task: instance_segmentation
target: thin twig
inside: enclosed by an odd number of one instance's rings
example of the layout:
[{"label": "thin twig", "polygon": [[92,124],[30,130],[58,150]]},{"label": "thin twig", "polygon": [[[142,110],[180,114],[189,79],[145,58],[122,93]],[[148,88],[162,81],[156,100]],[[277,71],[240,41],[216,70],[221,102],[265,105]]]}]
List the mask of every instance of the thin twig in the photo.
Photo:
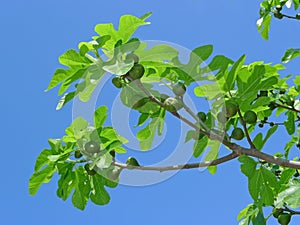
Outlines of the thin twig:
[{"label": "thin twig", "polygon": [[300,211],[295,211],[291,209],[289,209],[289,208],[285,206],[283,210],[290,213],[292,215],[300,215]]},{"label": "thin twig", "polygon": [[[136,166],[134,167],[130,166],[130,169],[140,170],[149,171],[157,171],[161,172],[173,170],[189,169],[205,167],[218,165],[226,162],[236,158],[238,155],[234,152],[231,153],[218,159],[212,161],[208,161],[196,163],[186,164],[181,165],[161,166]],[[124,169],[128,169],[128,165],[126,164],[121,163],[117,162],[114,162],[113,164]]]}]

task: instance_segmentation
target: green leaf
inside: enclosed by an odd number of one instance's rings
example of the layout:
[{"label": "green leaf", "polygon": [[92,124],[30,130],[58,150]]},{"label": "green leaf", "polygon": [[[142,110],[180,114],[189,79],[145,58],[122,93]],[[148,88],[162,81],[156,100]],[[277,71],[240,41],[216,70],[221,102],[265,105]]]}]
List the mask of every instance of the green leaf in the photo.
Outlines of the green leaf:
[{"label": "green leaf", "polygon": [[72,49],[71,49],[67,51],[59,57],[59,62],[64,65],[70,67],[83,67],[93,62],[89,60],[89,59],[84,56],[81,56],[76,50]]},{"label": "green leaf", "polygon": [[193,147],[193,154],[195,158],[199,157],[204,151],[207,146],[208,142],[208,138],[209,137],[205,136],[199,140],[196,140]]},{"label": "green leaf", "polygon": [[146,13],[139,18],[144,21],[152,15],[152,12],[148,12]]},{"label": "green leaf", "polygon": [[105,189],[104,187],[103,178],[98,174],[94,174],[96,175],[92,176],[92,181],[91,179],[93,190],[90,196],[91,201],[98,205],[104,205],[109,203],[110,199],[110,197],[108,193]]},{"label": "green leaf", "polygon": [[85,80],[77,86],[77,93],[79,93],[79,99],[84,102],[87,102],[90,98],[94,90],[97,86],[105,72],[100,66],[96,65],[92,65],[87,68],[84,74]]},{"label": "green leaf", "polygon": [[76,183],[75,190],[72,196],[72,202],[75,207],[79,209],[84,210],[88,201],[91,188],[89,179],[88,174],[87,174],[82,166],[81,166],[77,168],[75,172],[76,178]]},{"label": "green leaf", "polygon": [[34,170],[36,171],[40,170],[43,166],[49,163],[50,161],[48,157],[49,156],[53,154],[53,151],[52,151],[48,149],[44,149],[39,155],[36,160],[35,167],[34,165]]},{"label": "green leaf", "polygon": [[243,156],[240,156],[238,160],[242,163],[241,165],[241,169],[242,173],[244,173],[247,177],[251,177],[255,172],[257,164],[257,162],[253,159],[245,155],[241,155]]},{"label": "green leaf", "polygon": [[249,178],[248,186],[251,197],[255,200],[253,201],[257,201],[260,197],[263,204],[268,205],[272,205],[274,201],[274,195],[273,190],[275,193],[278,188],[278,184],[276,176],[271,172],[263,167],[261,167],[253,173]]},{"label": "green leaf", "polygon": [[61,69],[57,69],[54,74],[47,89],[45,90],[47,91],[53,88],[66,79],[71,76],[72,72],[69,70]]},{"label": "green leaf", "polygon": [[207,59],[208,59],[211,54],[212,54],[213,50],[213,46],[211,45],[204,45],[206,46],[201,46],[193,50],[190,57],[190,62],[195,60],[191,59],[195,57],[199,63],[198,62],[198,66],[200,64]]},{"label": "green leaf", "polygon": [[277,206],[282,206],[285,202],[289,207],[293,208],[297,208],[300,207],[300,185],[299,181],[294,181],[296,182],[291,182],[286,189],[279,193],[277,198],[276,205]]},{"label": "green leaf", "polygon": [[255,137],[253,141],[253,143],[256,148],[256,149],[261,150],[263,146],[263,135],[262,133],[258,133]]},{"label": "green leaf", "polygon": [[73,164],[65,163],[64,162],[64,167],[59,169],[60,178],[58,181],[58,187],[57,192],[56,192],[58,197],[65,201],[68,198],[72,191],[75,185],[75,181],[76,177],[75,176],[75,172],[71,170],[73,170]]},{"label": "green leaf", "polygon": [[185,143],[189,141],[199,137],[199,133],[194,130],[189,130],[186,135],[185,142]]},{"label": "green leaf", "polygon": [[216,55],[209,64],[208,66],[211,71],[219,70],[223,71],[227,69],[229,65],[233,63],[234,62],[230,59],[222,55]]},{"label": "green leaf", "polygon": [[95,31],[101,36],[108,35],[112,38],[106,42],[103,46],[103,48],[109,50],[113,50],[117,41],[122,40],[122,43],[126,43],[130,38],[136,30],[139,27],[150,23],[143,20],[146,19],[149,15],[143,16],[145,17],[140,18],[130,15],[124,15],[120,18],[118,30],[116,31],[112,23],[106,24],[99,24],[95,26]]},{"label": "green leaf", "polygon": [[124,61],[119,61],[117,60],[114,64],[110,65],[103,66],[103,70],[112,74],[119,75],[123,75],[127,73],[133,66],[134,62],[132,61],[128,62]]},{"label": "green leaf", "polygon": [[292,135],[295,131],[295,113],[292,111],[288,111],[286,114],[288,117],[286,121],[284,123],[286,129],[289,135]]},{"label": "green leaf", "polygon": [[94,113],[94,124],[97,129],[102,127],[108,116],[107,114],[108,108],[105,106],[100,106],[99,109],[98,107]]},{"label": "green leaf", "polygon": [[270,25],[272,17],[268,12],[267,14],[266,14],[257,21],[257,24],[258,30],[260,33],[263,39],[268,40],[268,36],[270,28]]},{"label": "green leaf", "polygon": [[74,93],[76,92],[69,92],[71,93],[66,93],[59,101],[56,107],[56,110],[59,110],[66,104],[74,98],[76,94]]},{"label": "green leaf", "polygon": [[30,195],[35,195],[42,184],[45,183],[49,182],[56,170],[54,164],[50,164],[52,165],[49,165],[42,170],[36,172],[30,177],[29,184],[29,191]]},{"label": "green leaf", "polygon": [[146,113],[141,113],[140,117],[139,118],[137,126],[141,126],[150,118],[150,114]]},{"label": "green leaf", "polygon": [[285,170],[281,173],[279,182],[282,186],[282,184],[287,184],[291,178],[292,178],[296,171],[297,170],[293,169],[290,168]]},{"label": "green leaf", "polygon": [[88,122],[84,119],[81,117],[77,117],[72,123],[71,125],[73,129],[74,133],[74,137],[77,139],[79,139],[83,137],[84,136],[86,132],[86,128],[88,127]]},{"label": "green leaf", "polygon": [[141,150],[147,150],[151,148],[156,132],[157,131],[158,131],[160,125],[163,121],[163,119],[159,117],[155,118],[153,118],[149,124],[144,128],[140,130],[139,130],[136,136],[139,141]]},{"label": "green leaf", "polygon": [[289,48],[285,53],[281,60],[283,63],[287,63],[293,59],[299,56],[300,56],[300,48],[295,49],[293,48]]},{"label": "green leaf", "polygon": [[227,91],[225,92],[232,90],[234,86],[234,83],[236,80],[237,75],[242,66],[243,65],[246,58],[246,55],[243,55],[234,63],[229,73],[227,73],[224,75],[225,81],[224,87],[224,91]]},{"label": "green leaf", "polygon": [[214,99],[215,98],[221,94],[222,94],[221,88],[218,83],[214,83],[210,84],[204,84],[200,86],[194,88],[194,94],[199,97],[207,97],[208,100]]}]

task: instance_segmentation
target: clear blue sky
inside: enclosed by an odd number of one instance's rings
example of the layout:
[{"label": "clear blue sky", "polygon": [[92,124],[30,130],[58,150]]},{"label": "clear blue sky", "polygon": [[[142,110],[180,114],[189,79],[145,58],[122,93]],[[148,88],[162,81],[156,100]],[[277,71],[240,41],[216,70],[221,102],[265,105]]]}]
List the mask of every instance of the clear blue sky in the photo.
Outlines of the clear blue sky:
[{"label": "clear blue sky", "polygon": [[[252,202],[247,191],[246,177],[239,173],[239,164],[235,162],[221,165],[216,175],[212,176],[207,172],[200,173],[198,170],[182,171],[170,179],[159,184],[146,187],[132,187],[122,186],[110,191],[112,200],[108,206],[100,207],[89,203],[85,211],[79,211],[72,206],[69,200],[65,203],[56,197],[56,179],[42,187],[35,197],[30,197],[27,190],[28,180],[32,172],[35,159],[41,150],[47,147],[47,139],[51,137],[60,137],[71,121],[71,103],[58,113],[55,109],[58,98],[55,90],[45,93],[44,91],[55,69],[59,66],[57,57],[69,48],[76,48],[79,41],[88,40],[94,33],[93,28],[98,23],[112,22],[116,24],[121,15],[129,13],[139,16],[152,10],[151,25],[138,30],[137,34],[140,39],[170,41],[191,49],[206,44],[214,44],[214,54],[223,54],[234,59],[246,53],[248,62],[259,60],[278,63],[286,48],[291,47],[299,47],[299,21],[274,21],[270,34],[270,40],[266,42],[258,34],[255,23],[258,16],[259,1],[241,1],[237,0],[221,1],[188,0],[182,1],[136,1],[99,1],[94,0],[86,1],[80,0],[76,1],[64,0],[41,1],[31,0],[24,1],[11,0],[2,2],[0,7],[1,47],[0,61],[2,86],[0,90],[2,98],[1,122],[2,179],[0,188],[1,202],[1,225],[29,225],[41,224],[48,225],[79,224],[92,225],[97,224],[126,225],[133,224],[156,225],[179,224],[207,224],[211,225],[228,224],[237,224],[236,217],[240,210]],[[299,72],[299,59],[289,64],[285,74]],[[269,147],[272,151],[285,141],[284,135],[280,135]],[[168,129],[169,141],[165,143],[161,150],[174,140],[171,125]],[[299,224],[299,218],[293,218],[292,224]],[[275,224],[274,220],[268,224]]]}]

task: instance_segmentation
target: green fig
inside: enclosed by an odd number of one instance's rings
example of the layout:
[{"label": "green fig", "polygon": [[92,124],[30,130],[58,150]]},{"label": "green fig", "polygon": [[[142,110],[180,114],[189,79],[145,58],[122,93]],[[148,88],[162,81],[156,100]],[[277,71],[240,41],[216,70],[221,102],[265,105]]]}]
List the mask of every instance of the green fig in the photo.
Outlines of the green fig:
[{"label": "green fig", "polygon": [[182,107],[183,109],[183,104],[182,100],[176,98],[170,97],[168,98],[164,101],[164,103],[165,109],[171,112],[174,112],[180,110]]},{"label": "green fig", "polygon": [[91,154],[97,153],[100,152],[100,147],[98,143],[94,141],[91,141],[87,142],[84,146],[85,151]]},{"label": "green fig", "polygon": [[145,69],[143,65],[139,64],[135,64],[128,73],[129,76],[134,80],[139,79],[144,75]]},{"label": "green fig", "polygon": [[173,90],[174,94],[177,96],[182,96],[184,95],[186,91],[186,87],[183,83],[179,82],[180,83],[175,84],[172,90]]},{"label": "green fig", "polygon": [[238,109],[236,104],[231,102],[226,102],[225,104],[225,108],[224,110],[227,118],[228,116],[229,118],[235,116],[237,112]]},{"label": "green fig", "polygon": [[283,213],[279,215],[277,219],[278,219],[278,222],[282,225],[288,225],[291,220],[291,215],[288,213]]},{"label": "green fig", "polygon": [[198,112],[197,115],[199,119],[203,122],[205,122],[207,117],[206,114],[207,113],[202,112]]},{"label": "green fig", "polygon": [[250,110],[249,110],[245,112],[244,117],[244,121],[249,124],[255,124],[257,121],[257,115],[254,111]]},{"label": "green fig", "polygon": [[238,140],[242,140],[244,137],[244,133],[242,129],[240,128],[234,128],[231,135],[231,138]]},{"label": "green fig", "polygon": [[126,161],[127,166],[128,164],[128,169],[132,169],[137,166],[141,166],[140,165],[137,160],[133,157],[129,157]]}]

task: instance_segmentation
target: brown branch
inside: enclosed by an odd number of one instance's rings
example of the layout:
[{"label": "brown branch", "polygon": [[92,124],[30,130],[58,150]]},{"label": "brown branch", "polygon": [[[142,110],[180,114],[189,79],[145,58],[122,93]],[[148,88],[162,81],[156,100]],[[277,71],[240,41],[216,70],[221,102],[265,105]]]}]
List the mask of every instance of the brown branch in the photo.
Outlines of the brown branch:
[{"label": "brown branch", "polygon": [[289,209],[289,208],[285,206],[283,210],[290,213],[292,215],[300,215],[300,211],[295,211],[291,209]]},{"label": "brown branch", "polygon": [[[246,155],[254,157],[259,159],[264,160],[269,163],[277,164],[278,165],[289,168],[300,169],[300,162],[288,160],[276,157],[259,151],[255,148],[251,147],[249,150],[249,148],[245,148],[237,144],[228,141],[217,135],[213,133],[210,133],[206,131],[201,129],[191,122],[176,112],[169,112],[172,114],[176,117],[181,120],[188,125],[193,128],[199,133],[201,133],[208,136],[211,140],[216,140],[223,144],[228,148],[238,155]],[[157,103],[158,104],[162,107],[165,108],[164,104],[162,103],[151,94],[143,85],[138,79],[137,81],[137,85],[143,90],[145,94],[149,96],[150,100]]]},{"label": "brown branch", "polygon": [[[130,169],[140,170],[149,171],[157,171],[161,172],[173,170],[189,169],[205,167],[218,165],[226,162],[236,158],[238,155],[234,152],[231,153],[218,159],[212,161],[208,161],[196,163],[186,164],[181,165],[163,166],[156,166],[158,167],[152,166],[136,166],[134,167],[130,166]],[[129,169],[127,164],[120,163],[118,162],[113,162],[114,165],[124,169]]]},{"label": "brown branch", "polygon": [[273,105],[277,107],[287,109],[295,112],[300,113],[300,110],[298,110],[293,107],[291,107],[279,104],[275,102],[272,102]]}]

